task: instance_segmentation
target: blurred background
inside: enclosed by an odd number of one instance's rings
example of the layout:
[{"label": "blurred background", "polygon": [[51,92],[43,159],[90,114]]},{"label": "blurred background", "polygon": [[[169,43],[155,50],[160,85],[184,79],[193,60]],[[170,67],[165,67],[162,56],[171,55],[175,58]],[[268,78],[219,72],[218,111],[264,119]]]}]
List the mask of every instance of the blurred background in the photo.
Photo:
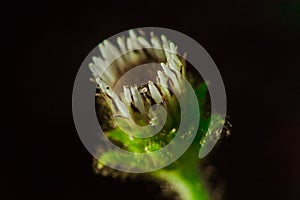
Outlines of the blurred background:
[{"label": "blurred background", "polygon": [[[228,102],[228,114],[233,125],[231,136],[220,143],[209,156],[208,163],[214,167],[217,175],[216,179],[221,181],[225,188],[223,198],[228,200],[277,199],[300,199],[299,183],[300,177],[299,118],[300,16],[300,1],[293,0],[247,1],[151,1],[147,2],[137,1],[110,1],[93,2],[85,1],[71,2],[33,1],[29,3],[11,3],[14,17],[7,25],[9,32],[3,44],[9,51],[16,47],[20,50],[10,55],[9,59],[17,64],[15,75],[20,75],[21,81],[13,84],[17,85],[18,100],[21,106],[17,108],[17,113],[25,113],[19,125],[13,127],[20,136],[15,136],[17,143],[24,144],[23,137],[31,142],[25,144],[30,151],[23,159],[18,157],[18,162],[23,164],[29,170],[17,169],[30,173],[22,180],[27,187],[23,194],[32,194],[41,199],[65,198],[70,199],[162,199],[159,186],[152,182],[145,182],[141,180],[128,180],[125,184],[112,178],[95,175],[92,169],[92,157],[81,143],[74,126],[71,107],[73,82],[80,66],[86,55],[101,41],[115,34],[128,29],[147,26],[165,27],[179,31],[193,38],[205,48],[218,66],[226,87]],[[18,181],[7,174],[13,185]],[[29,127],[28,131],[24,131],[24,127]]]}]

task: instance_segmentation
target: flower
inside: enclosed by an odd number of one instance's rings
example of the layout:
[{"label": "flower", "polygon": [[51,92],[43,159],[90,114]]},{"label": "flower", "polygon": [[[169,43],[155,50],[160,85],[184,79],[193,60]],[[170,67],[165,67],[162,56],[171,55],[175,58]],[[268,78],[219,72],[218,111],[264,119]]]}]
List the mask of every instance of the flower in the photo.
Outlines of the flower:
[{"label": "flower", "polygon": [[[169,143],[176,133],[177,126],[180,119],[180,107],[175,96],[182,95],[186,89],[183,80],[186,74],[186,67],[184,58],[179,56],[176,45],[172,42],[168,40],[166,36],[162,35],[160,39],[152,33],[150,35],[150,43],[146,38],[145,33],[141,32],[138,36],[133,30],[129,30],[129,37],[118,37],[117,40],[118,47],[106,40],[98,46],[102,55],[92,57],[93,62],[88,65],[93,74],[92,80],[98,84],[98,91],[97,96],[102,107],[97,109],[108,108],[105,113],[98,117],[107,131],[118,128],[129,134],[129,140],[138,139],[153,136],[155,133],[160,132],[157,136],[142,143],[140,148],[132,151],[145,152],[154,151]],[[124,74],[137,66],[149,63],[153,66],[153,62],[160,63],[160,70],[157,66],[143,78],[144,84],[138,87],[137,85],[126,85],[122,84],[120,94],[116,93],[113,88]],[[125,141],[121,141],[123,147],[130,151],[132,146]],[[109,139],[116,140],[121,140],[114,135]],[[146,80],[150,76],[154,76],[154,80]],[[163,136],[166,137],[162,140],[157,140]],[[148,68],[152,68],[147,65],[142,69]],[[159,141],[155,143],[154,140]]]}]

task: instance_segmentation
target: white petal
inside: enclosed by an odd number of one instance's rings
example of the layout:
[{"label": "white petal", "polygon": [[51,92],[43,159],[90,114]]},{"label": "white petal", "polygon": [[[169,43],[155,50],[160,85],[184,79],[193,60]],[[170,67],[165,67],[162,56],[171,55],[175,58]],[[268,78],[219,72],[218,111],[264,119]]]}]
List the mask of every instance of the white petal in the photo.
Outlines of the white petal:
[{"label": "white petal", "polygon": [[127,38],[127,45],[128,49],[132,51],[133,50],[137,50],[142,49],[142,48],[138,42],[138,41],[132,38]]},{"label": "white petal", "polygon": [[170,52],[176,54],[177,54],[177,48],[172,41],[171,43],[170,41]]},{"label": "white petal", "polygon": [[89,68],[93,74],[93,76],[98,77],[100,76],[100,73],[96,66],[92,63],[89,63],[88,68],[89,66]]},{"label": "white petal", "polygon": [[128,87],[124,86],[123,87],[123,88],[125,100],[128,106],[131,102],[132,102],[132,100],[130,90]]},{"label": "white petal", "polygon": [[95,65],[96,64],[90,63],[88,64],[90,65],[88,65],[90,69],[96,78],[97,77],[98,77],[105,81],[106,83],[111,84],[113,83],[114,79],[113,74],[111,73],[107,73],[107,71],[103,72],[103,68],[100,68]]},{"label": "white petal", "polygon": [[119,57],[119,53],[115,51],[117,49],[113,49],[116,47],[113,47],[113,46],[109,41],[105,40],[100,44],[99,43],[99,48],[103,58],[109,63],[110,63],[118,57]]},{"label": "white petal", "polygon": [[163,44],[164,48],[168,50],[170,50],[169,42],[168,41],[165,35],[162,35],[161,37]]},{"label": "white petal", "polygon": [[151,37],[151,42],[154,48],[158,49],[162,49],[162,47],[160,43],[159,39],[152,34]]},{"label": "white petal", "polygon": [[181,77],[180,71],[181,67],[181,64],[180,66],[176,64],[175,63],[173,59],[170,59],[168,62],[168,64],[172,70],[174,70],[178,78]]},{"label": "white petal", "polygon": [[122,53],[128,52],[127,51],[125,43],[125,38],[123,37],[118,37],[117,40],[117,42]]},{"label": "white petal", "polygon": [[142,29],[138,29],[139,34],[143,36],[147,35],[146,34]]},{"label": "white petal", "polygon": [[133,46],[132,39],[131,38],[127,38],[126,41],[128,50],[131,51],[133,50]]},{"label": "white petal", "polygon": [[163,91],[164,96],[168,97],[170,96],[170,92],[168,87],[168,83],[167,82],[169,78],[166,76],[164,72],[160,71],[157,72],[158,76],[157,81],[162,87],[161,88],[162,93]]},{"label": "white petal", "polygon": [[105,69],[106,68],[106,64],[107,64],[101,57],[93,56],[92,59],[95,65],[100,68]]},{"label": "white petal", "polygon": [[165,58],[164,53],[162,51],[163,49],[159,40],[156,36],[155,37],[152,31],[151,33],[151,42],[154,49],[155,54],[158,60],[164,60]]},{"label": "white petal", "polygon": [[149,84],[150,93],[153,99],[154,99],[157,104],[160,103],[161,103],[162,99],[162,97],[159,92],[157,88],[156,87],[153,82],[149,81],[149,82],[148,86]]},{"label": "white petal", "polygon": [[174,73],[167,67],[169,66],[167,66],[163,63],[161,63],[161,65],[165,73],[172,81],[174,88],[175,89],[180,93],[181,92],[178,80]]},{"label": "white petal", "polygon": [[135,30],[129,30],[129,35],[133,40],[137,40],[137,37],[135,32],[133,31]]},{"label": "white petal", "polygon": [[109,61],[109,56],[107,52],[106,48],[103,43],[100,43],[98,46],[102,56],[105,60]]},{"label": "white petal", "polygon": [[145,49],[148,53],[153,58],[157,57],[155,53],[155,51],[153,51],[152,46],[144,37],[139,36],[138,38],[137,38],[140,45],[144,48],[145,48]]},{"label": "white petal", "polygon": [[168,80],[164,73],[162,71],[158,71],[157,73],[159,78],[159,82],[164,88],[168,88],[167,81]]},{"label": "white petal", "polygon": [[137,86],[133,87],[131,87],[131,91],[133,98],[135,107],[140,111],[140,113],[144,115],[145,113],[145,109],[143,100],[138,91]]},{"label": "white petal", "polygon": [[181,66],[182,66],[182,62],[181,61],[178,57],[178,54],[176,53],[170,53],[168,57],[167,58],[168,63],[169,62],[173,61],[176,65]]},{"label": "white petal", "polygon": [[113,58],[112,58],[113,60],[117,59],[120,55],[120,53],[118,49],[111,43],[107,40],[106,41],[105,39],[104,44],[107,48],[106,48],[110,53]]},{"label": "white petal", "polygon": [[130,117],[129,112],[127,108],[124,104],[114,92],[113,94],[113,98],[112,98],[116,104],[116,105],[118,109],[124,117],[128,117],[128,118]]},{"label": "white petal", "polygon": [[152,47],[150,43],[143,37],[141,37],[141,36],[137,38],[138,42],[145,48],[151,48]]}]

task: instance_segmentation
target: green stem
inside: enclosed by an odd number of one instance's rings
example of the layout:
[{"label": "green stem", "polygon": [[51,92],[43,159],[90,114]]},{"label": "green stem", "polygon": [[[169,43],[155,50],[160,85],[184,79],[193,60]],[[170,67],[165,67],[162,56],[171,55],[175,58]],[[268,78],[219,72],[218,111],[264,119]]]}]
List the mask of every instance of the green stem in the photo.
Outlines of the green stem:
[{"label": "green stem", "polygon": [[195,168],[190,168],[189,171],[183,170],[183,168],[178,168],[171,170],[163,169],[152,173],[153,176],[170,184],[171,188],[173,188],[175,192],[177,192],[181,199],[184,200],[207,200],[209,199],[203,183],[201,182],[201,178],[199,173],[197,169],[194,167]]},{"label": "green stem", "polygon": [[190,147],[178,160],[168,167],[151,173],[154,177],[160,180],[165,181],[171,186],[175,192],[177,192],[181,199],[182,200],[210,200],[207,189],[204,182],[202,178],[198,167],[199,163],[198,153],[200,146],[197,138]]}]

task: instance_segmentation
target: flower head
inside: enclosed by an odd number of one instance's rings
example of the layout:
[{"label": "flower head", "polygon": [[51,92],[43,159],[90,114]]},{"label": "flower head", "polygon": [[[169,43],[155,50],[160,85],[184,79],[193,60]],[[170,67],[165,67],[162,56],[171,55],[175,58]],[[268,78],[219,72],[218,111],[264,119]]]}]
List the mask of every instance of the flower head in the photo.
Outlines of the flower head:
[{"label": "flower head", "polygon": [[[169,136],[153,146],[153,140],[147,145],[143,146],[142,151],[153,151],[167,144],[173,137],[180,118],[180,108],[176,96],[182,95],[186,89],[182,80],[185,78],[186,71],[185,60],[178,55],[177,47],[163,35],[159,38],[152,33],[150,35],[150,41],[147,40],[145,35],[142,31],[139,36],[135,32],[130,29],[128,38],[118,36],[117,41],[118,47],[114,46],[111,42],[105,41],[98,46],[102,55],[92,57],[93,62],[88,65],[93,74],[92,80],[98,84],[98,101],[102,106],[99,110],[103,109],[103,106],[108,108],[104,114],[103,111],[99,117],[106,128],[111,130],[117,128],[129,134],[129,139],[135,138],[136,139],[152,136],[159,131],[158,137],[165,135]],[[129,78],[131,82],[137,79],[137,76],[143,76],[139,82],[143,84],[138,87],[136,84],[119,84],[118,81],[125,73],[138,66],[144,66],[141,70]],[[117,93],[115,87],[119,87],[119,93]],[[160,63],[158,67],[156,63]],[[151,71],[147,71],[150,67]],[[115,137],[110,139],[116,139]]]},{"label": "flower head", "polygon": [[[205,144],[206,141],[204,136],[212,136],[207,138],[219,139],[221,130],[215,130],[209,129],[210,120],[219,118],[216,116],[210,116],[209,100],[207,97],[207,91],[206,84],[197,73],[193,73],[188,67],[184,57],[179,56],[177,46],[164,35],[157,37],[151,32],[149,38],[142,30],[138,35],[131,29],[127,37],[122,36],[117,38],[116,45],[107,40],[99,45],[100,55],[92,57],[93,62],[88,65],[93,74],[92,81],[97,82],[96,101],[96,109],[101,126],[108,138],[117,146],[130,152],[139,153],[143,153],[154,152],[166,146],[173,140],[176,135],[183,115],[179,114],[184,110],[186,115],[193,115],[195,110],[201,110],[201,117],[195,122],[186,121],[188,124],[181,137],[180,143],[175,144],[173,149],[177,149],[176,145],[182,145],[188,141],[198,129],[197,139],[193,143],[195,147],[194,156],[198,157],[195,151],[199,151],[200,146]],[[198,102],[197,107],[193,107],[191,95],[188,91],[186,80],[190,82],[196,94],[196,98]],[[106,163],[113,162],[114,158],[113,152],[105,152],[101,157],[101,161],[105,160]],[[152,162],[151,166],[163,161],[161,157],[155,156],[145,162]],[[172,157],[174,153],[168,152],[168,156]],[[99,160],[99,169],[103,166]],[[189,106],[182,107],[182,102]]]}]

